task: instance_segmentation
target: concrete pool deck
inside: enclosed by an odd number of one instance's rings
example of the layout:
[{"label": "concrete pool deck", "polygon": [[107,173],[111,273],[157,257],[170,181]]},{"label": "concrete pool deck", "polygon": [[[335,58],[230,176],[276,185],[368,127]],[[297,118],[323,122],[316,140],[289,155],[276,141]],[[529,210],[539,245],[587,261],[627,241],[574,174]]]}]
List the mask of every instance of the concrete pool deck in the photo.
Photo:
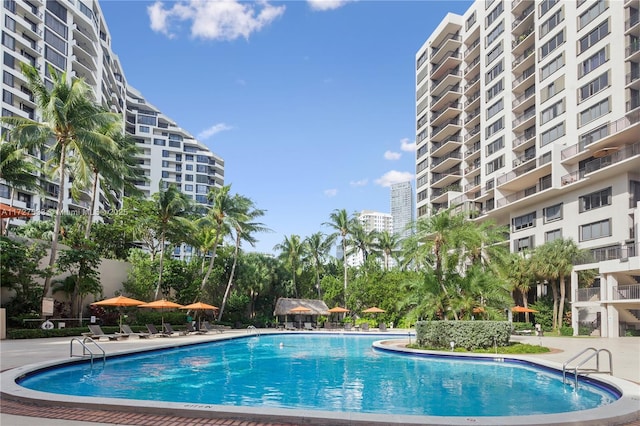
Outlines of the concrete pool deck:
[{"label": "concrete pool deck", "polygon": [[[332,413],[324,422],[309,418],[293,421],[289,418],[280,418],[276,415],[270,419],[257,417],[255,421],[242,421],[233,416],[226,418],[212,418],[182,417],[165,410],[153,411],[140,409],[116,410],[102,410],[99,403],[85,408],[76,408],[67,406],[43,407],[28,401],[21,401],[3,397],[0,403],[0,424],[11,426],[36,425],[49,426],[112,425],[212,425],[249,425],[253,426],[305,424],[338,424],[358,423],[358,417],[345,413]],[[553,349],[551,353],[525,356],[543,364],[560,365],[585,348],[607,349],[612,352],[614,377],[640,384],[640,337],[628,337],[612,339],[585,337],[586,338],[514,336],[513,340],[537,345],[541,344]],[[0,342],[0,371],[18,369],[26,365],[69,360],[71,337],[59,338],[19,340],[4,340]],[[135,337],[120,341],[101,341],[100,344],[108,354],[149,349],[182,344],[196,343],[247,335],[247,330],[227,330],[224,334],[183,336],[170,338],[139,339]],[[640,399],[635,399],[638,413],[630,419],[628,415],[624,421],[612,419],[600,424],[619,424],[640,426]],[[391,338],[404,338],[391,333],[408,333],[398,329],[380,334],[383,341],[386,334]],[[469,419],[468,424],[491,424],[480,422],[476,419]],[[4,391],[12,383],[0,383],[0,390]],[[573,424],[584,424],[584,420],[576,417]],[[272,329],[259,331],[263,333],[279,332]],[[74,347],[75,353],[81,351],[81,347]],[[430,424],[452,424],[439,421]],[[609,375],[595,375],[606,379]]]}]

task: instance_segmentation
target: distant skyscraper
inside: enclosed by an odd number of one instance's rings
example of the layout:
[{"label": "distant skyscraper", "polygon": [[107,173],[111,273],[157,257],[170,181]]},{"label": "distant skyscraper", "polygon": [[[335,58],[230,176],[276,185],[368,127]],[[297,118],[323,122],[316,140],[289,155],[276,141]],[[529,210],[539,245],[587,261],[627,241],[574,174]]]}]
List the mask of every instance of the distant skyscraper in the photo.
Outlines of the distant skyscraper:
[{"label": "distant skyscraper", "polygon": [[402,238],[410,236],[412,233],[412,229],[410,226],[414,220],[414,213],[415,209],[414,202],[412,183],[409,181],[391,185],[391,215],[393,219],[393,233],[402,237]]}]

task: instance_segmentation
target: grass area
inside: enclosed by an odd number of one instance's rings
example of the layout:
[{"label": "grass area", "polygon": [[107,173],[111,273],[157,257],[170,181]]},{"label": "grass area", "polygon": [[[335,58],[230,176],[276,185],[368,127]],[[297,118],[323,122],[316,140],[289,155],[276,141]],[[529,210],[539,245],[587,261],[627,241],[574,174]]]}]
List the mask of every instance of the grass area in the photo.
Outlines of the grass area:
[{"label": "grass area", "polygon": [[[501,354],[533,354],[546,353],[551,352],[549,348],[543,346],[520,343],[513,343],[508,346],[497,347],[497,353],[495,347],[486,348],[482,349],[468,350],[464,348],[455,348],[453,352],[468,353],[488,353],[492,354],[496,353]],[[447,348],[424,347],[416,344],[407,345],[407,348],[423,350],[442,351],[451,352],[451,350]]]}]

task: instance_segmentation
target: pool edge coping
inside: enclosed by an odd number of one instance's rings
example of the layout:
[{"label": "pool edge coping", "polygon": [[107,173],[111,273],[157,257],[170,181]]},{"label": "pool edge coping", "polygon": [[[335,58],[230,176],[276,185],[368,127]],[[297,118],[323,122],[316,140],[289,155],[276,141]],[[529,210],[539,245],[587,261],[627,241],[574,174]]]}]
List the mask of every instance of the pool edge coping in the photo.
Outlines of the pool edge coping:
[{"label": "pool edge coping", "polygon": [[[318,425],[378,425],[411,424],[434,425],[440,424],[455,425],[512,425],[516,426],[533,425],[589,425],[618,424],[640,420],[640,385],[626,380],[610,376],[592,378],[620,391],[621,397],[611,404],[593,409],[554,414],[511,416],[431,416],[336,412],[317,410],[312,411],[269,407],[255,407],[162,402],[109,398],[82,397],[34,391],[20,386],[16,382],[26,375],[60,365],[86,362],[86,359],[70,358],[36,363],[14,368],[0,373],[0,393],[2,397],[19,402],[48,406],[94,409],[113,411],[171,415],[195,418],[209,418],[296,423]],[[555,362],[514,355],[497,357],[491,354],[467,354],[417,350],[398,346],[398,339],[375,341],[373,345],[386,351],[413,354],[426,354],[461,357],[513,359],[560,371],[563,367]],[[131,349],[108,354],[106,358],[196,344],[171,340],[171,344],[150,348]],[[249,336],[228,336],[225,340]],[[389,334],[389,338],[405,336]]]}]

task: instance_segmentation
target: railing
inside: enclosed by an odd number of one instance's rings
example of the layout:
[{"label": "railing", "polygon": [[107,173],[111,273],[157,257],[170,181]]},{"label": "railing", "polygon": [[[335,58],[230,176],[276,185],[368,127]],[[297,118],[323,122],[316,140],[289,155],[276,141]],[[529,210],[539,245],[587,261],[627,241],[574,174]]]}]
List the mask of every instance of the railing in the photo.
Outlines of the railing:
[{"label": "railing", "polygon": [[550,188],[551,186],[551,181],[549,180],[542,183],[539,183],[529,188],[510,194],[507,196],[496,201],[496,207],[502,207],[504,206],[533,195],[537,193]]},{"label": "railing", "polygon": [[462,57],[461,53],[457,50],[453,51],[449,51],[445,53],[445,57],[438,63],[437,64],[433,64],[432,69],[432,73],[435,73],[447,60],[451,58],[458,59],[462,60]]},{"label": "railing", "polygon": [[456,41],[462,41],[462,37],[456,33],[450,33],[445,36],[445,39],[441,42],[439,46],[435,47],[432,48],[431,53],[431,57],[435,56],[435,55],[447,42],[451,40]]},{"label": "railing", "polygon": [[573,263],[576,265],[594,263],[612,260],[624,260],[636,256],[638,252],[637,248],[638,244],[627,244],[595,248],[590,250],[590,255],[586,257],[578,259]]},{"label": "railing", "polygon": [[527,39],[530,34],[534,32],[534,27],[530,27],[530,28],[526,30],[521,34],[520,34],[516,40],[513,40],[512,44],[512,48],[514,48],[519,45]]},{"label": "railing", "polygon": [[462,123],[460,119],[454,118],[449,120],[448,120],[441,125],[434,128],[431,133],[431,138],[435,138],[434,137],[448,126],[450,125],[457,126],[462,126]]},{"label": "railing", "polygon": [[533,12],[535,8],[535,4],[533,4],[526,9],[513,21],[512,25],[512,29],[516,27],[523,21]]},{"label": "railing", "polygon": [[478,38],[464,51],[463,56],[466,58],[467,55],[477,47],[480,45],[480,38]]},{"label": "railing", "polygon": [[455,168],[454,168],[442,173],[434,173],[430,183],[433,185],[447,176],[451,175],[454,176],[461,176],[461,173],[459,169]]},{"label": "railing", "polygon": [[459,136],[452,136],[441,142],[433,143],[432,142],[432,146],[430,150],[430,154],[434,152],[446,144],[450,142],[454,142],[462,143],[462,138]]},{"label": "railing", "polygon": [[469,130],[467,134],[465,135],[464,140],[465,142],[470,139],[479,134],[480,132],[480,126],[478,125],[473,128],[474,129]]},{"label": "railing", "polygon": [[625,77],[625,81],[627,85],[640,78],[640,70],[636,70],[638,69],[634,70],[630,71],[632,72],[627,73]]},{"label": "railing", "polygon": [[513,140],[513,146],[514,148],[519,146],[527,142],[536,136],[535,127],[536,126],[533,126],[533,130],[528,130],[530,129],[525,130],[523,134],[520,134],[517,138]]},{"label": "railing", "polygon": [[526,111],[515,119],[513,122],[513,127],[519,126],[521,124],[533,117],[535,117],[536,113],[535,107],[531,109],[527,111]]},{"label": "railing", "polygon": [[517,79],[513,81],[512,88],[516,87],[525,80],[529,77],[535,73],[535,64],[525,70]]},{"label": "railing", "polygon": [[446,93],[450,92],[461,93],[460,90],[460,84],[458,83],[453,85],[447,86],[443,92],[438,96],[433,98],[433,99],[430,104],[430,107],[433,107]]},{"label": "railing", "polygon": [[640,142],[636,143],[636,144],[628,146],[621,150],[607,156],[595,159],[587,163],[584,168],[575,171],[566,175],[561,178],[561,182],[563,186],[583,179],[588,174],[628,159],[632,157],[640,154]]},{"label": "railing", "polygon": [[472,95],[468,97],[465,103],[465,107],[467,107],[476,100],[480,98],[480,91],[477,91]]},{"label": "railing", "polygon": [[[433,113],[431,117],[431,121],[434,121],[449,109],[462,109],[462,105],[459,101],[454,101],[449,104],[440,110],[437,111]],[[421,127],[423,123],[418,126]],[[426,122],[426,116],[424,121]]]},{"label": "railing", "polygon": [[530,98],[534,95],[535,95],[535,84],[525,90],[525,92],[520,95],[513,100],[512,105],[514,107],[516,107],[521,104],[526,100]]},{"label": "railing", "polygon": [[625,31],[636,25],[639,21],[639,17],[638,13],[635,13],[635,14],[625,21]]},{"label": "railing", "polygon": [[[574,379],[574,391],[577,391],[578,387],[578,373],[586,374],[593,373],[607,373],[611,375],[613,374],[612,358],[611,352],[606,349],[598,349],[591,347],[589,347],[580,352],[576,355],[568,360],[563,365],[563,384],[566,384],[566,373],[571,369],[573,369]],[[600,371],[600,353],[602,352],[607,353],[609,361],[609,371]],[[596,361],[596,368],[584,368],[583,366],[590,360],[595,357]],[[569,365],[572,361],[576,361],[581,355],[585,355],[579,363],[574,367],[570,367]]]},{"label": "railing", "polygon": [[576,294],[576,301],[600,301],[600,287],[591,287],[589,288],[585,288],[577,289]]},{"label": "railing", "polygon": [[498,177],[496,180],[497,185],[501,185],[510,181],[532,170],[548,163],[551,161],[551,152],[544,154],[537,158],[536,163],[530,165],[530,167],[517,170],[513,170]]},{"label": "railing", "polygon": [[469,113],[468,113],[467,117],[465,117],[464,121],[465,125],[467,124],[476,118],[480,113],[480,108],[478,107],[473,111]]},{"label": "railing", "polygon": [[462,157],[461,153],[458,151],[453,151],[441,157],[432,157],[432,164],[431,166],[432,168],[437,166],[448,159],[452,158],[455,159],[461,159]]},{"label": "railing", "polygon": [[466,66],[464,72],[465,75],[472,69],[477,65],[480,63],[480,56],[479,56],[471,63]]},{"label": "railing", "polygon": [[626,47],[625,52],[625,57],[627,57],[631,55],[640,50],[640,42],[637,40],[631,43]]},{"label": "railing", "polygon": [[636,284],[634,285],[615,286],[611,289],[613,290],[613,300],[628,300],[632,299],[635,300],[640,299],[640,284]]},{"label": "railing", "polygon": [[430,87],[432,91],[436,91],[435,89],[444,81],[447,76],[453,76],[462,77],[462,72],[453,68],[451,68],[441,79],[433,82]]},{"label": "railing", "polygon": [[464,157],[465,159],[479,151],[481,146],[480,142],[476,142],[465,152]]}]

